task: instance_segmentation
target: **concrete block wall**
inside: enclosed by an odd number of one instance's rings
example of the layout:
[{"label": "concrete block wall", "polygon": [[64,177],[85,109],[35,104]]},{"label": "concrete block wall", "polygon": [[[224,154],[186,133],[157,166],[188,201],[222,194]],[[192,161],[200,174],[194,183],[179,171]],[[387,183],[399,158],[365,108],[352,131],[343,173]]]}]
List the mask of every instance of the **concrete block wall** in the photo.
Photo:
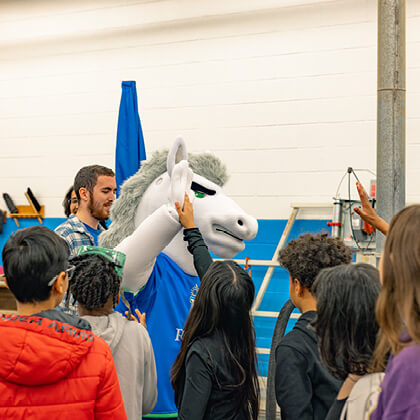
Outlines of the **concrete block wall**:
[{"label": "concrete block wall", "polygon": [[[232,176],[226,188],[249,212],[262,219],[283,219],[288,216],[290,201],[330,202],[346,166],[375,170],[376,116],[376,2],[372,0],[319,1],[287,0],[232,0],[228,2],[197,0],[133,1],[112,0],[16,2],[4,0],[0,7],[0,192],[8,191],[18,204],[24,201],[23,192],[29,184],[46,208],[47,217],[62,216],[60,203],[78,168],[93,161],[113,167],[117,115],[121,80],[137,80],[140,113],[148,153],[169,145],[177,134],[183,134],[191,151],[212,150],[225,161]],[[419,2],[409,2],[407,12],[407,88],[407,199],[412,202],[420,199],[419,174],[420,142],[416,134],[419,127],[420,103]],[[326,217],[315,213],[307,217]]]},{"label": "concrete block wall", "polygon": [[[63,0],[36,0],[28,2],[4,0],[0,3],[0,193],[8,192],[17,204],[25,204],[24,192],[29,185],[40,202],[46,206],[47,227],[55,227],[63,216],[61,202],[78,169],[87,164],[97,163],[114,167],[115,139],[122,80],[136,80],[140,115],[148,155],[171,144],[176,135],[183,135],[191,152],[210,150],[225,161],[231,176],[225,190],[247,211],[260,220],[260,234],[242,255],[262,259],[270,259],[289,215],[291,202],[330,202],[347,167],[376,170],[376,118],[377,2],[373,0]],[[414,0],[407,3],[407,202],[420,202],[420,47],[420,1]],[[263,303],[265,310],[278,310],[287,297],[287,274],[279,268]],[[331,210],[304,210],[301,217],[310,220],[297,222],[296,233],[322,230],[325,224],[318,220],[331,218]],[[273,325],[257,320],[259,346],[268,345]],[[9,219],[0,240],[1,248],[15,224]],[[254,278],[258,287],[264,273],[264,269],[254,269]],[[361,181],[368,184],[373,175],[361,171]],[[346,186],[342,186],[341,195],[347,196]],[[1,197],[0,208],[6,207]]]}]

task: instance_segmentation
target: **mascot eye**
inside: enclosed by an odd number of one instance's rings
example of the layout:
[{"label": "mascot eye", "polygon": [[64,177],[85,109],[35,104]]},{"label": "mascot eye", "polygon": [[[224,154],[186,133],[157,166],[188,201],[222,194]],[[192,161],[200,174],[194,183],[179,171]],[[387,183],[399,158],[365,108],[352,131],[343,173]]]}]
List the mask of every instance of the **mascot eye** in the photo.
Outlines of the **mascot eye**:
[{"label": "mascot eye", "polygon": [[208,195],[211,196],[216,194],[216,190],[212,190],[193,181],[192,180],[191,188],[194,192],[196,198],[204,198]]}]

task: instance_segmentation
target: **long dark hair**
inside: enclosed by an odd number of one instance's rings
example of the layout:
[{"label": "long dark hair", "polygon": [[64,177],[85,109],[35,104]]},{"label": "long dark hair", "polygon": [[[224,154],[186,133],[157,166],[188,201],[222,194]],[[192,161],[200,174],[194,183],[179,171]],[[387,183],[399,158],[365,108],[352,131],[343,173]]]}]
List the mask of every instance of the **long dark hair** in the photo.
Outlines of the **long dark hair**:
[{"label": "long dark hair", "polygon": [[[416,343],[420,344],[420,235],[420,205],[413,205],[405,208],[395,215],[391,223],[386,240],[382,261],[381,275],[383,286],[377,303],[376,312],[377,319],[381,328],[381,335],[375,351],[374,364],[377,370],[384,368],[390,351],[395,355],[411,344]],[[410,337],[404,337],[405,333]]]},{"label": "long dark hair", "polygon": [[204,277],[193,306],[186,322],[180,351],[173,365],[171,381],[177,401],[182,385],[181,381],[189,344],[199,337],[209,336],[215,332],[221,333],[226,354],[232,367],[232,372],[237,383],[232,386],[238,389],[239,403],[249,419],[257,420],[258,416],[258,400],[259,390],[256,363],[255,340],[255,333],[250,314],[255,291],[253,282],[247,273],[239,265],[232,261],[213,262]]},{"label": "long dark hair", "polygon": [[363,375],[370,372],[377,334],[379,328],[375,316],[375,305],[381,289],[378,270],[369,264],[355,264],[353,265],[343,265],[321,271],[314,284],[312,290],[317,300],[317,317],[313,323],[319,340],[321,360],[333,376],[344,380],[348,374]]}]

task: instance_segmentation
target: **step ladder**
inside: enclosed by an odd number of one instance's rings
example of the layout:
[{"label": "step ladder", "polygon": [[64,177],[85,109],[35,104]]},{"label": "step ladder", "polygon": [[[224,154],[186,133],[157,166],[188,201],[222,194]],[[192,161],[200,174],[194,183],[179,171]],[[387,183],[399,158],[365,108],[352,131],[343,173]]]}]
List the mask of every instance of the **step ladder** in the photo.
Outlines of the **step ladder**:
[{"label": "step ladder", "polygon": [[[279,266],[278,259],[279,254],[286,244],[290,233],[299,213],[300,210],[305,209],[328,208],[332,209],[333,205],[332,203],[291,203],[292,210],[286,225],[281,236],[275,251],[271,260],[254,260],[250,259],[242,260],[238,259],[234,261],[241,265],[267,266],[268,268],[264,276],[263,280],[253,304],[251,311],[252,317],[266,317],[277,318],[280,312],[276,311],[260,311],[259,308],[262,302],[274,272],[275,268]],[[258,354],[270,354],[270,348],[257,348],[256,350]],[[292,319],[298,319],[301,315],[297,313],[292,313],[290,317]]]}]

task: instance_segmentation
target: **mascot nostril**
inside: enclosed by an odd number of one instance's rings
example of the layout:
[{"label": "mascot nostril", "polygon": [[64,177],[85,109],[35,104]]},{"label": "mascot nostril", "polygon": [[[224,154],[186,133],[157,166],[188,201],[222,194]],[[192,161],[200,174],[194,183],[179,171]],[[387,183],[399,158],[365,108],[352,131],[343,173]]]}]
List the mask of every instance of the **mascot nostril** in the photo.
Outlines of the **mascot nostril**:
[{"label": "mascot nostril", "polygon": [[[177,413],[173,390],[169,380],[171,367],[179,351],[185,322],[200,285],[200,280],[195,270],[192,256],[188,250],[174,205],[175,201],[183,203],[185,191],[193,198],[195,221],[209,249],[220,258],[232,258],[245,247],[243,240],[253,239],[257,233],[258,227],[257,221],[246,213],[230,198],[226,196],[222,188],[227,180],[226,168],[222,162],[212,154],[187,155],[186,147],[182,138],[178,138],[170,151],[155,152],[150,160],[146,161],[137,173],[125,181],[120,190],[120,195],[111,208],[111,226],[99,238],[101,246],[116,249],[126,255],[122,284],[125,300],[130,306],[132,313],[137,309],[146,313],[149,333],[155,354],[158,381],[158,400],[153,413],[155,417],[176,417]],[[115,309],[123,314],[127,309],[122,300]]]}]

